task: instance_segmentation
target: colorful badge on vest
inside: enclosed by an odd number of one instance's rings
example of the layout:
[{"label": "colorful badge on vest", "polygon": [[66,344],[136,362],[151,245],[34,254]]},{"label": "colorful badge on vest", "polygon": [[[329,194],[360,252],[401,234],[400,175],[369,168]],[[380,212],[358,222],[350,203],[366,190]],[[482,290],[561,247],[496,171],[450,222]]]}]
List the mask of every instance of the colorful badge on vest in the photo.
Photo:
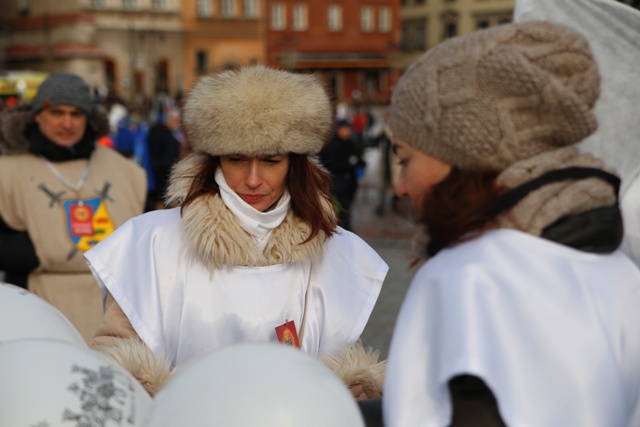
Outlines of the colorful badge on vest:
[{"label": "colorful badge on vest", "polygon": [[87,251],[109,235],[115,228],[106,207],[105,201],[100,198],[80,200],[67,200],[63,202],[63,206],[67,220],[67,230],[70,238],[77,249],[83,252]]}]

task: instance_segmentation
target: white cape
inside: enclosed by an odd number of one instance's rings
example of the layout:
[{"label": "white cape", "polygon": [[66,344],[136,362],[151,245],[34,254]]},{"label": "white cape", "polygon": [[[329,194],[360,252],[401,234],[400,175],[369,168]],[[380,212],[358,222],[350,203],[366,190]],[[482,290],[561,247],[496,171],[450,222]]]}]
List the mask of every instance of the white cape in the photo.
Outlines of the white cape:
[{"label": "white cape", "polygon": [[233,267],[212,271],[188,250],[184,237],[179,208],[147,213],[128,221],[85,255],[105,298],[108,291],[114,297],[143,341],[157,354],[164,352],[171,358],[173,365],[180,365],[204,352],[237,342],[276,341],[275,327],[293,319],[298,329],[305,323],[301,335],[302,350],[315,356],[333,353],[345,345],[351,345],[360,337],[375,304],[388,269],[387,264],[359,237],[342,229],[327,241],[322,261],[298,265],[283,264],[265,267]]},{"label": "white cape", "polygon": [[600,427],[609,426],[624,427],[640,425],[640,276],[640,270],[621,252],[605,255],[585,253],[514,230],[497,230],[439,253],[418,271],[404,300],[393,334],[385,380],[384,416],[386,427],[442,427],[450,424],[452,410],[446,383],[453,377],[465,373],[481,377],[494,393],[503,419],[509,427]]}]

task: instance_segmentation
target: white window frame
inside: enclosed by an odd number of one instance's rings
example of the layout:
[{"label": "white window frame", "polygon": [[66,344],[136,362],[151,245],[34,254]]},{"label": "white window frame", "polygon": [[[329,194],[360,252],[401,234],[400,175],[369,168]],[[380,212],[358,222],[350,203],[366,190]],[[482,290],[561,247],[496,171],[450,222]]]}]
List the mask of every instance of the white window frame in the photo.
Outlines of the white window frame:
[{"label": "white window frame", "polygon": [[390,7],[386,6],[381,6],[378,11],[378,28],[380,32],[386,33],[391,32],[393,26],[392,23],[392,11]]},{"label": "white window frame", "polygon": [[137,0],[122,0],[123,8],[127,10],[134,10],[138,8],[138,4]]},{"label": "white window frame", "polygon": [[308,9],[306,3],[297,3],[293,5],[293,19],[292,26],[295,31],[304,31],[308,29]]},{"label": "white window frame", "polygon": [[286,19],[286,8],[285,4],[280,2],[272,3],[271,10],[271,15],[270,28],[275,31],[282,30],[286,29],[287,24]]},{"label": "white window frame", "polygon": [[214,14],[213,4],[213,0],[196,0],[197,16],[201,18],[208,18],[213,16]]},{"label": "white window frame", "polygon": [[374,10],[372,6],[362,5],[360,12],[360,28],[362,32],[372,32],[374,29]]},{"label": "white window frame", "polygon": [[236,1],[234,0],[221,0],[221,16],[224,18],[232,18],[236,17]]},{"label": "white window frame", "polygon": [[336,32],[341,31],[343,26],[342,13],[342,6],[338,4],[329,4],[327,10],[327,25],[328,31],[332,32]]},{"label": "white window frame", "polygon": [[167,9],[167,0],[152,0],[152,6],[153,10],[160,11],[168,10]]},{"label": "white window frame", "polygon": [[244,16],[245,18],[254,19],[259,17],[258,7],[258,3],[257,0],[244,0]]}]

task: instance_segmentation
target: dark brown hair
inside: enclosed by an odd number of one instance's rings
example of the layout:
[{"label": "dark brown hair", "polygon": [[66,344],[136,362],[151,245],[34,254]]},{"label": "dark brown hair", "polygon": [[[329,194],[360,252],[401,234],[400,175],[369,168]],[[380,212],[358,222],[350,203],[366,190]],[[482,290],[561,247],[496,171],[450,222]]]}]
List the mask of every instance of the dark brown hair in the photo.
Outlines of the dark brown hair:
[{"label": "dark brown hair", "polygon": [[446,247],[472,238],[484,231],[497,227],[493,216],[486,211],[490,204],[505,190],[495,183],[498,172],[471,172],[453,168],[448,176],[441,182],[434,186],[430,193],[425,197],[419,218],[419,222],[427,226],[429,237],[429,242],[427,246],[427,253],[431,256]]},{"label": "dark brown hair", "polygon": [[[306,155],[291,153],[289,155],[290,163],[287,175],[287,185],[291,198],[291,207],[295,215],[310,226],[311,232],[305,241],[299,243],[307,243],[322,231],[328,238],[335,232],[338,220],[327,212],[327,206],[333,206],[330,192],[331,184],[331,178],[329,174],[315,163]],[[216,156],[209,156],[207,160],[203,163],[199,172],[195,175],[186,197],[180,205],[182,209],[203,195],[219,193],[219,187],[215,181],[215,172],[220,164],[220,158]]]}]

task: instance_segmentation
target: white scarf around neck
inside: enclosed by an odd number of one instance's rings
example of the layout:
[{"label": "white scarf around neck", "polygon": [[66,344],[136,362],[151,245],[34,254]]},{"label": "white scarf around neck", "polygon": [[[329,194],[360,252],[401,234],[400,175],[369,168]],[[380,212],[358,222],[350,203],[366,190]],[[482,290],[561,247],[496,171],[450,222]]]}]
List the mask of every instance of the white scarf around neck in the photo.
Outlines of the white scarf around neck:
[{"label": "white scarf around neck", "polygon": [[274,208],[266,212],[262,212],[257,210],[247,203],[229,187],[220,168],[218,168],[215,174],[215,180],[220,189],[220,196],[224,203],[237,219],[240,226],[248,233],[252,236],[258,247],[262,252],[266,246],[271,232],[282,223],[286,216],[290,206],[290,195],[286,189]]}]

